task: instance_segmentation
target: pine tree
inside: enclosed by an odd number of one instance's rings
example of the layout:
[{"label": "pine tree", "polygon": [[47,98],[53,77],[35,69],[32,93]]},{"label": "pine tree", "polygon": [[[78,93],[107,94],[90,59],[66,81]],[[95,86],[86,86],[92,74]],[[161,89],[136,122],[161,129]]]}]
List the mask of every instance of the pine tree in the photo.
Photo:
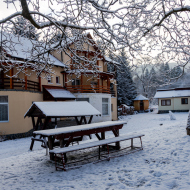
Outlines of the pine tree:
[{"label": "pine tree", "polygon": [[135,85],[132,79],[131,70],[129,65],[127,59],[124,49],[122,49],[122,51],[120,55],[119,54],[119,58],[118,62],[122,63],[121,64],[120,68],[117,71],[117,83],[118,101],[118,105],[124,104],[128,105],[132,105],[133,101],[137,94]]}]

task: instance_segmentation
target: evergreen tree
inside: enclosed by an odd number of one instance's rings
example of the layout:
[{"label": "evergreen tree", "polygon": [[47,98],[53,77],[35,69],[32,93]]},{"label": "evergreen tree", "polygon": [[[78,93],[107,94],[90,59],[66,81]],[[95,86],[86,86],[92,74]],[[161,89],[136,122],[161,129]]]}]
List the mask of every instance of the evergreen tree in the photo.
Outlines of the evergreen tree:
[{"label": "evergreen tree", "polygon": [[121,65],[119,69],[117,71],[117,83],[118,101],[118,105],[124,104],[128,105],[132,105],[133,101],[137,94],[135,85],[132,79],[131,70],[129,65],[127,59],[124,49],[122,49],[122,51],[120,55],[119,54],[119,58],[118,62],[122,64]]},{"label": "evergreen tree", "polygon": [[38,40],[39,36],[39,35],[36,31],[35,27],[27,21],[22,17],[17,17],[15,23],[14,27],[13,28],[13,34],[22,36],[23,37],[28,38],[34,40]]}]

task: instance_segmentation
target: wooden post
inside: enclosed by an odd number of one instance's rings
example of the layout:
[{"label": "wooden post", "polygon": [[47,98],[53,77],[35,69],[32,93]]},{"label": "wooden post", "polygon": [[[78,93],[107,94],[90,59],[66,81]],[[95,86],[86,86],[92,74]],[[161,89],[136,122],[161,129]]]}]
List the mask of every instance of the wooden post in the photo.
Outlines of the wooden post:
[{"label": "wooden post", "polygon": [[81,74],[81,93],[83,93],[83,74]]},{"label": "wooden post", "polygon": [[41,93],[41,77],[40,76],[38,77],[39,81],[39,90]]},{"label": "wooden post", "polygon": [[67,77],[66,73],[64,74],[65,80],[65,87],[67,87]]},{"label": "wooden post", "polygon": [[13,67],[10,71],[10,78],[11,76],[10,81],[10,89],[13,89],[13,77],[12,79],[13,73]]},{"label": "wooden post", "polygon": [[[53,148],[54,138],[51,136],[48,137],[48,142],[49,150],[52,150]],[[54,160],[54,154],[52,153],[50,153],[50,160]]]},{"label": "wooden post", "polygon": [[[25,90],[27,90],[27,75],[25,73]],[[26,68],[25,71],[26,73]]]}]

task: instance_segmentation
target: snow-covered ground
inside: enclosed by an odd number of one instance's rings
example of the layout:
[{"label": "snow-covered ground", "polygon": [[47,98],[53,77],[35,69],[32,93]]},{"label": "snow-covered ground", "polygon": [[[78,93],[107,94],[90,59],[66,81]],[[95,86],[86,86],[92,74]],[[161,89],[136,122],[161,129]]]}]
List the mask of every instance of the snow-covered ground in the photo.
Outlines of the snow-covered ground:
[{"label": "snow-covered ground", "polygon": [[[174,113],[176,120],[170,120],[169,114],[143,113],[140,114],[123,117],[124,120],[128,120],[128,124],[126,124],[120,132],[120,134],[126,134],[138,132],[146,134],[142,139],[143,141],[144,150],[131,154],[111,159],[109,162],[107,161],[100,162],[95,164],[91,163],[79,168],[66,171],[55,171],[54,163],[50,162],[48,156],[45,156],[46,150],[41,148],[39,143],[35,141],[34,150],[29,152],[30,138],[27,138],[0,142],[0,189],[25,189],[62,189],[66,190],[71,189],[86,189],[91,190],[108,189],[112,190],[123,189],[157,189],[161,190],[170,189],[190,189],[190,136],[186,136],[186,126],[188,113]],[[111,131],[105,136],[112,136]]]}]

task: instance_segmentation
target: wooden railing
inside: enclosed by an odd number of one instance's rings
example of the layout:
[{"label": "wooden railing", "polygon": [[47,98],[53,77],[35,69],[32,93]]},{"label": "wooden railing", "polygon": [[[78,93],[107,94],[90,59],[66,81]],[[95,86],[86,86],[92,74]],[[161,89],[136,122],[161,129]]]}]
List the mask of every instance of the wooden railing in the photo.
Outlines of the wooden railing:
[{"label": "wooden railing", "polygon": [[115,96],[115,91],[112,90],[112,92],[109,87],[105,86],[89,85],[71,85],[73,86],[68,86],[66,87],[68,91],[69,90],[72,93],[103,93],[112,94],[110,95]]},{"label": "wooden railing", "polygon": [[40,88],[39,83],[34,81],[28,80],[26,82],[21,80],[17,78],[5,78],[1,81],[0,85],[0,89],[12,89],[25,90],[36,91],[40,91]]}]

